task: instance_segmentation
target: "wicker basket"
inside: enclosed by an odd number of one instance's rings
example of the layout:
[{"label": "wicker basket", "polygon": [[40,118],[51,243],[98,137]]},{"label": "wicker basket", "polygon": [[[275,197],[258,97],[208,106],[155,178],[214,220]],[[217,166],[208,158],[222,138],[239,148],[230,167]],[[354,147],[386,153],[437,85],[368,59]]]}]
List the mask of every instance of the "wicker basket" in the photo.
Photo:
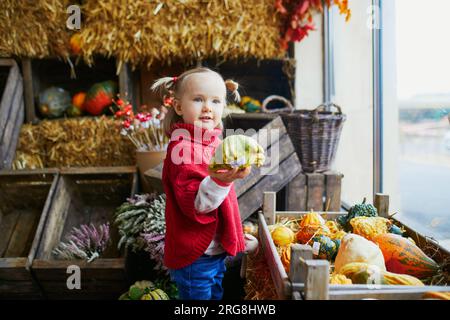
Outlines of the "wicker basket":
[{"label": "wicker basket", "polygon": [[[275,113],[279,113],[283,120],[293,143],[301,163],[303,171],[308,173],[313,172],[322,172],[330,169],[335,157],[344,121],[346,120],[346,116],[342,112],[340,107],[334,103],[327,106],[335,107],[337,112],[324,111],[328,107],[323,104],[312,110],[294,110],[290,101],[280,96],[273,95],[268,97],[263,101],[262,108],[262,112]],[[267,109],[267,105],[275,99],[284,103],[286,107],[278,109]]]}]

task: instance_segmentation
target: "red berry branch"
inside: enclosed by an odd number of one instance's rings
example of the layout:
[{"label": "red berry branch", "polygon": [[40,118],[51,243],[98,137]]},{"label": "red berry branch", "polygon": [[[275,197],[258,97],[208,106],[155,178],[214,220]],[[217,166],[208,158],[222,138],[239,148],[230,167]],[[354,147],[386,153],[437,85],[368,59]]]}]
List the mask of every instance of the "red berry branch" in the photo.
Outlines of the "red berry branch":
[{"label": "red berry branch", "polygon": [[347,22],[351,16],[351,12],[348,6],[348,0],[276,0],[275,6],[277,11],[287,19],[282,29],[281,48],[287,51],[289,42],[300,42],[307,36],[311,30],[315,30],[313,19],[314,14],[323,13],[323,4],[329,7],[333,5],[337,5],[340,11],[340,14],[345,14]]}]

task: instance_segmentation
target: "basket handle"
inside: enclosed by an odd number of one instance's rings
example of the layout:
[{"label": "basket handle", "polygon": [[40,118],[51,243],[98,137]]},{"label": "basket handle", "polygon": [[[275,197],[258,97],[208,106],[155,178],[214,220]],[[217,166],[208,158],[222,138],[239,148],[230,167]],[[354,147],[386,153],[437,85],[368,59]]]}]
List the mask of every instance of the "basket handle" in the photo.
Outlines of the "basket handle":
[{"label": "basket handle", "polygon": [[[287,99],[281,96],[277,95],[271,95],[264,99],[264,100],[262,104],[262,112],[269,113],[274,113],[286,111],[291,111],[291,113],[294,109],[294,108],[291,102]],[[267,105],[272,101],[273,101],[276,100],[283,102],[286,106],[287,107],[276,109],[267,109]]]},{"label": "basket handle", "polygon": [[322,104],[317,107],[313,110],[313,113],[317,114],[318,112],[323,111],[328,107],[334,107],[339,111],[336,113],[341,114],[342,114],[342,108],[338,105],[334,103],[329,103],[327,104]]}]

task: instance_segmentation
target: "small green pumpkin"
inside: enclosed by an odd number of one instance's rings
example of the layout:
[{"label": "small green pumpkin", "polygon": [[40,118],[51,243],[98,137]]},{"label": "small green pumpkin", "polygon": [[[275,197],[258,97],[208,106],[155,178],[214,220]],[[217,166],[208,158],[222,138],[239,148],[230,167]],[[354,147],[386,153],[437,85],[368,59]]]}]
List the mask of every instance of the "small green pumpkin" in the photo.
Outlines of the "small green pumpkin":
[{"label": "small green pumpkin", "polygon": [[65,112],[68,117],[78,117],[82,115],[83,113],[83,111],[78,107],[72,104]]},{"label": "small green pumpkin", "polygon": [[39,110],[41,115],[48,118],[56,118],[61,117],[64,113],[71,105],[71,100],[70,93],[62,88],[54,87],[50,87],[41,92],[39,96]]},{"label": "small green pumpkin", "polygon": [[[338,247],[335,241],[334,241],[327,236],[323,235],[319,235],[314,237],[313,237],[310,243],[313,247],[313,249],[314,257],[320,259],[325,259],[329,261],[332,261],[336,255],[338,251]],[[316,251],[318,246],[318,251]]]},{"label": "small green pumpkin", "polygon": [[377,209],[371,204],[366,204],[366,198],[364,198],[362,203],[352,206],[346,216],[341,216],[336,219],[337,221],[344,229],[347,232],[352,230],[352,225],[351,227],[350,222],[353,218],[358,217],[377,217],[378,215]]}]

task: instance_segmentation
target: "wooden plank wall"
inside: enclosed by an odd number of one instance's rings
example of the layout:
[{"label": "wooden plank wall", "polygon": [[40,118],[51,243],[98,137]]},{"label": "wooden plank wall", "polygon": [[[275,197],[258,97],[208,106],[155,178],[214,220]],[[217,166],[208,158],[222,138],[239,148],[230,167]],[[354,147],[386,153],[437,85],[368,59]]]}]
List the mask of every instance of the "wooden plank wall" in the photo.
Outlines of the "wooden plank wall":
[{"label": "wooden plank wall", "polygon": [[13,159],[18,141],[21,126],[24,120],[24,110],[23,87],[23,83],[19,68],[16,62],[12,59],[0,59],[0,67],[9,67],[9,73],[5,87],[1,98],[0,111],[0,169],[10,169],[12,165]]},{"label": "wooden plank wall", "polygon": [[329,211],[336,212],[341,210],[341,186],[343,175],[340,173],[332,171],[328,171],[323,173],[300,173],[286,186],[287,200],[287,211],[308,211],[312,210],[319,211]]}]

